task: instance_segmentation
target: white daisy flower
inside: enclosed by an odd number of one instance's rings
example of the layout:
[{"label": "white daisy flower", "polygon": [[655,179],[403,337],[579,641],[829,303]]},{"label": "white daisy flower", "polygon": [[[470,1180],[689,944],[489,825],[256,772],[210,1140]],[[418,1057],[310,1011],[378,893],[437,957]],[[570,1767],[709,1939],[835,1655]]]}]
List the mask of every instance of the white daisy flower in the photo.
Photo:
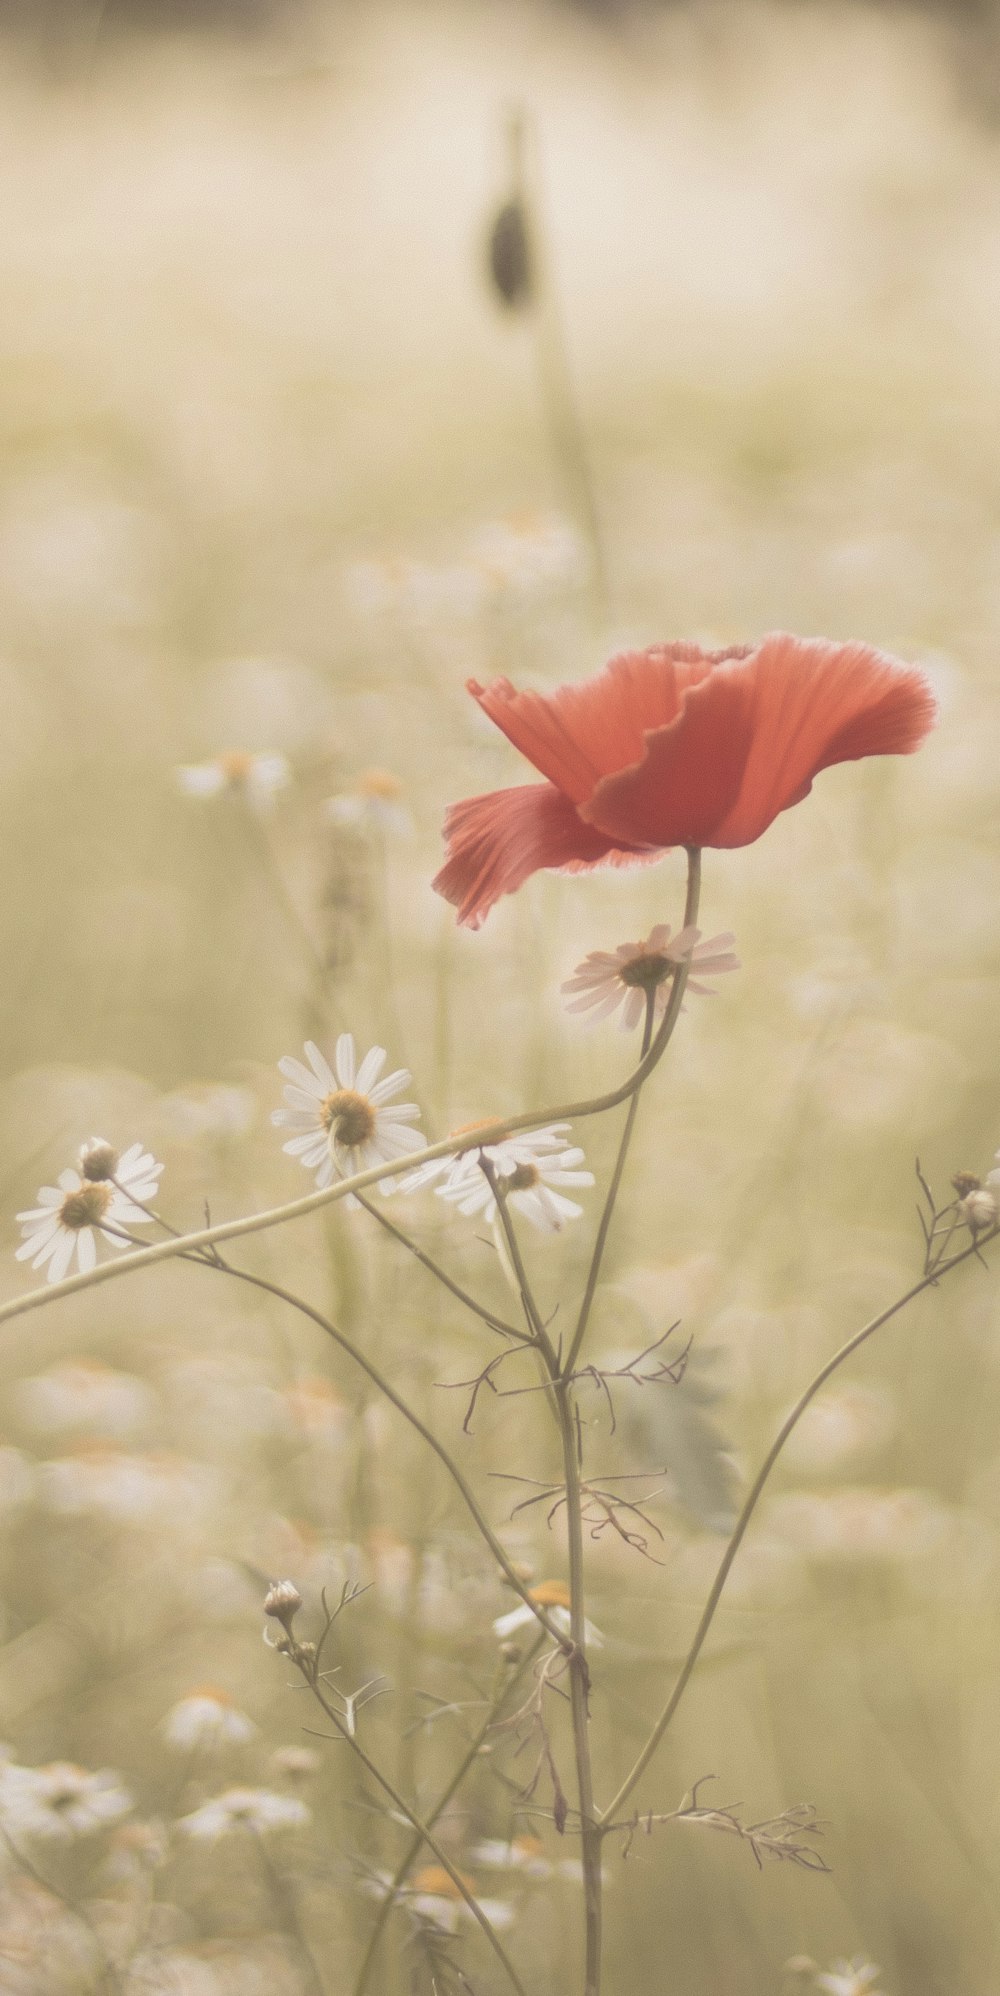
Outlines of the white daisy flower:
[{"label": "white daisy flower", "polygon": [[41,1187],[38,1207],[17,1214],[24,1238],[16,1253],[17,1260],[29,1260],[36,1270],[48,1262],[47,1279],[55,1283],[67,1275],[75,1255],[81,1272],[89,1272],[97,1262],[97,1233],[118,1249],[131,1245],[110,1228],[128,1229],[151,1220],[143,1205],[159,1194],[159,1176],[163,1169],[138,1142],[120,1156],[102,1139],[91,1139],[80,1152],[77,1168],[69,1168],[60,1174],[56,1187]]},{"label": "white daisy flower", "polygon": [[200,1686],[173,1705],[163,1721],[163,1735],[168,1744],[182,1752],[213,1751],[245,1745],[253,1738],[257,1730],[252,1720],[238,1708],[224,1691],[212,1686]]},{"label": "white daisy flower", "polygon": [[826,1992],[828,1996],[881,1996],[874,1986],[882,1972],[875,1964],[865,1962],[860,1956],[849,1961],[843,1960],[834,1963],[832,1972],[820,1974],[816,1977],[816,1987]]},{"label": "white daisy flower", "polygon": [[179,1820],[177,1827],[187,1835],[198,1840],[214,1842],[225,1836],[245,1831],[260,1835],[276,1831],[306,1827],[311,1822],[311,1811],[300,1799],[270,1790],[233,1787]]},{"label": "white daisy flower", "polygon": [[[286,1153],[298,1157],[304,1167],[315,1171],[317,1189],[326,1189],[335,1179],[396,1160],[421,1145],[420,1135],[407,1126],[420,1119],[417,1104],[392,1102],[411,1080],[409,1071],[401,1068],[378,1080],[387,1057],[383,1047],[371,1047],[358,1066],[353,1035],[345,1032],[337,1039],[333,1069],[313,1042],[304,1045],[309,1067],[291,1057],[283,1057],[277,1065],[290,1084],[284,1091],[285,1108],[272,1112],[272,1122],[297,1133],[282,1146]],[[397,1182],[389,1178],[379,1186],[384,1193],[395,1191]]]},{"label": "white daisy flower", "polygon": [[16,1841],[21,1838],[68,1841],[104,1830],[132,1811],[132,1798],[111,1770],[91,1772],[69,1763],[54,1763],[41,1767],[27,1768],[8,1763],[0,1771],[0,1820]]},{"label": "white daisy flower", "polygon": [[[446,1932],[455,1933],[460,1918],[474,1918],[455,1881],[442,1865],[432,1864],[416,1871],[396,1893],[397,1902],[405,1904],[411,1912]],[[505,1901],[482,1897],[478,1892],[475,1880],[463,1874],[463,1881],[492,1925],[498,1929],[509,1927],[514,1919],[514,1908]],[[384,1899],[389,1895],[393,1881],[387,1873],[377,1872],[362,1880],[361,1889],[373,1898]]]},{"label": "white daisy flower", "polygon": [[591,1012],[595,1021],[608,1017],[622,1006],[621,1028],[630,1031],[645,1017],[647,992],[655,992],[654,1018],[662,1017],[668,1001],[673,972],[684,960],[690,964],[686,992],[701,995],[716,995],[701,979],[740,968],[740,961],[731,951],[736,938],[729,931],[700,943],[700,931],[694,927],[683,928],[672,940],[669,925],[659,924],[643,941],[619,946],[614,952],[593,952],[582,961],[561,988],[567,999],[567,1010],[572,1013]]},{"label": "white daisy flower", "polygon": [[[554,1626],[566,1635],[571,1633],[570,1595],[567,1583],[559,1580],[542,1581],[528,1590],[529,1599],[545,1609]],[[539,1629],[540,1625],[527,1602],[521,1601],[516,1608],[496,1619],[493,1624],[494,1634],[502,1641],[524,1628]],[[603,1636],[588,1620],[584,1625],[586,1643],[596,1648],[603,1646]]]},{"label": "white daisy flower", "polygon": [[471,1145],[454,1156],[430,1161],[402,1181],[404,1191],[417,1190],[441,1176],[443,1182],[435,1188],[439,1197],[456,1205],[465,1217],[481,1213],[488,1223],[497,1217],[496,1201],[479,1159],[488,1160],[509,1203],[542,1232],[557,1232],[569,1220],[580,1216],[583,1209],[557,1187],[591,1187],[595,1182],[592,1172],[579,1169],[584,1160],[583,1150],[566,1144],[563,1136],[570,1126],[564,1123],[516,1134],[487,1145]]},{"label": "white daisy flower", "polygon": [[553,1866],[545,1856],[541,1840],[528,1832],[505,1841],[500,1839],[486,1839],[471,1848],[470,1857],[477,1866],[515,1872],[525,1877],[541,1880],[551,1877]]},{"label": "white daisy flower", "polygon": [[227,793],[240,793],[254,810],[267,810],[291,780],[291,769],[287,757],[277,753],[254,753],[242,750],[229,750],[198,764],[179,766],[176,771],[177,782],[184,793],[195,798],[208,799]]},{"label": "white daisy flower", "polygon": [[331,822],[363,830],[373,830],[404,838],[410,837],[414,829],[412,816],[402,801],[403,783],[390,772],[377,767],[362,772],[349,790],[329,798],[324,807],[325,814]]},{"label": "white daisy flower", "polygon": [[156,1410],[156,1396],[144,1382],[130,1374],[112,1369],[88,1357],[74,1357],[51,1365],[42,1372],[23,1379],[12,1390],[20,1421],[35,1434],[52,1435],[70,1431],[121,1439],[135,1435],[148,1427]]}]

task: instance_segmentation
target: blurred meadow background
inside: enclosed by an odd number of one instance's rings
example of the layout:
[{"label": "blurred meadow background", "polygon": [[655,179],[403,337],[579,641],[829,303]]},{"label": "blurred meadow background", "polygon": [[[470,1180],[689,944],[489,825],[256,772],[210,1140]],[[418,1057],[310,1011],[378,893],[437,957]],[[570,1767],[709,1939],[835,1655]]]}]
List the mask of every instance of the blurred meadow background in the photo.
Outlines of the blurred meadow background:
[{"label": "blurred meadow background", "polygon": [[[619,1363],[679,1320],[694,1349],[682,1384],[619,1394],[617,1434],[597,1390],[584,1404],[595,1463],[655,1471],[653,1562],[604,1534],[589,1547],[589,1615],[603,1632],[593,1703],[599,1795],[629,1768],[691,1634],[735,1496],[820,1360],[920,1272],[914,1157],[944,1197],[953,1170],[988,1171],[997,1148],[1000,525],[1000,24],[992,11],[799,5],[127,8],[9,6],[0,47],[0,814],[7,857],[0,922],[7,1295],[38,1280],[14,1261],[16,1218],[95,1133],[165,1161],[160,1208],[181,1229],[298,1197],[311,1184],[271,1127],[281,1056],[346,1029],[410,1067],[427,1132],[612,1086],[634,1043],[566,1016],[558,988],[581,957],[681,920],[682,856],[629,875],[537,876],[472,936],[430,891],[446,803],[528,773],[463,691],[468,674],[549,685],[593,671],[619,645],[682,636],[724,645],[776,627],[867,640],[925,664],[942,699],[941,725],[918,758],[835,768],[752,849],[706,855],[702,933],[734,929],[743,969],[689,1007],[644,1102],[589,1349]],[[406,1841],[260,1636],[265,1579],[292,1577],[314,1624],[320,1587],[371,1584],[337,1627],[338,1686],[389,1681],[360,1723],[375,1757],[424,1805],[437,1794],[491,1693],[504,1591],[438,1464],[315,1327],[270,1298],[174,1262],[4,1327],[0,1467],[0,1733],[16,1763],[116,1770],[103,1829],[3,1832],[0,1989],[217,1996],[351,1990],[376,1910],[371,1884]],[[885,1996],[993,1996],[1000,1974],[1000,1477],[998,1288],[973,1262],[867,1346],[803,1421],[739,1558],[700,1672],[636,1799],[670,1810],[701,1777],[752,1821],[813,1802],[830,1875],[755,1862],[745,1844],[690,1824],[607,1851],[610,1996],[787,1996],[840,1957],[879,1963]],[[486,1334],[361,1213],[337,1209],[241,1243],[240,1263],[306,1294],[370,1352],[455,1451],[512,1554],[539,1580],[565,1577],[562,1531],[490,1473],[546,1474],[552,1443],[534,1401],[482,1400],[468,1438],[460,1382],[493,1353]],[[532,1992],[578,1989],[575,1851],[521,1799],[533,1759],[505,1734],[477,1762],[441,1826],[454,1860],[515,1914],[509,1942]],[[531,313],[503,310],[486,277],[488,224],[509,190],[506,121],[518,105],[531,121],[533,172],[601,530],[607,599],[595,608],[579,489],[553,442]],[[545,1306],[572,1305],[616,1138],[613,1117],[578,1130],[599,1183],[576,1227],[527,1243]],[[502,1309],[507,1291],[484,1233],[425,1194],[386,1209]],[[302,1826],[199,1842],[174,1824],[235,1784],[297,1799]],[[288,779],[263,811],[237,779],[192,796],[176,772],[225,753],[286,758]],[[435,1987],[416,1918],[399,1909],[373,1987],[388,1996]],[[478,1996],[504,1986],[479,1936],[462,1927],[453,1958]],[[230,1722],[199,1731],[167,1716],[203,1686]],[[483,1846],[536,1835],[535,1864],[489,1868]]]}]

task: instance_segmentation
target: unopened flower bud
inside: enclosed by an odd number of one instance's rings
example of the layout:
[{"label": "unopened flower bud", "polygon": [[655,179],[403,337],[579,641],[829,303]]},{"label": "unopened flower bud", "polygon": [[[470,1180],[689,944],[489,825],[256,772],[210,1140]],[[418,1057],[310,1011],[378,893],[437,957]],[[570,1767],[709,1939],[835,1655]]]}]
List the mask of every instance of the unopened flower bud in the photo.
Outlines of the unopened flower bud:
[{"label": "unopened flower bud", "polygon": [[288,1579],[271,1584],[265,1597],[264,1606],[265,1614],[279,1621],[290,1632],[293,1619],[303,1604],[301,1595],[293,1582]]},{"label": "unopened flower bud", "polygon": [[93,1137],[81,1147],[78,1158],[78,1168],[83,1178],[93,1183],[113,1179],[118,1169],[119,1161],[118,1154],[106,1140]]},{"label": "unopened flower bud", "polygon": [[513,1665],[520,1661],[522,1652],[517,1643],[506,1641],[500,1644],[500,1655],[507,1663]]},{"label": "unopened flower bud", "polygon": [[961,1200],[970,1193],[981,1188],[982,1181],[977,1175],[968,1171],[961,1170],[956,1172],[952,1177],[951,1182],[953,1188]]},{"label": "unopened flower bud", "polygon": [[959,1202],[959,1210],[973,1234],[987,1230],[996,1224],[1000,1213],[994,1191],[980,1185],[966,1194]]}]

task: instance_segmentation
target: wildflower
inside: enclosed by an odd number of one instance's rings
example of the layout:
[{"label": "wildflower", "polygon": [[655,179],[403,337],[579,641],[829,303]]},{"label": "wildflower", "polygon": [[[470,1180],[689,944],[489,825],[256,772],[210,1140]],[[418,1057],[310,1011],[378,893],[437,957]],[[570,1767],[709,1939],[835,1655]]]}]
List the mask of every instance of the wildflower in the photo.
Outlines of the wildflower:
[{"label": "wildflower", "polygon": [[[412,1080],[408,1070],[400,1069],[379,1080],[387,1055],[383,1048],[373,1047],[356,1066],[355,1041],[349,1032],[337,1039],[333,1069],[312,1041],[304,1045],[309,1067],[289,1056],[277,1063],[290,1084],[284,1091],[285,1108],[272,1112],[272,1122],[297,1133],[283,1145],[284,1152],[298,1157],[305,1168],[315,1170],[317,1188],[326,1189],[337,1176],[349,1175],[398,1158],[420,1145],[420,1136],[406,1126],[419,1120],[418,1106],[408,1102],[386,1107]],[[379,1187],[383,1192],[397,1189],[390,1178]]]},{"label": "wildflower", "polygon": [[470,554],[492,591],[530,593],[580,584],[586,576],[586,557],[580,538],[572,527],[563,519],[528,511],[485,524],[474,538]]},{"label": "wildflower", "polygon": [[962,1171],[953,1175],[952,1184],[958,1196],[958,1212],[974,1236],[995,1227],[1000,1217],[1000,1205],[997,1198],[1000,1193],[1000,1170],[989,1173],[984,1184],[972,1173]]},{"label": "wildflower", "polygon": [[832,1972],[820,1974],[816,1977],[816,1987],[826,1992],[828,1996],[881,1996],[874,1986],[882,1971],[874,1964],[865,1962],[860,1956],[849,1961],[843,1960],[834,1963]]},{"label": "wildflower", "polygon": [[322,1765],[321,1756],[312,1749],[292,1744],[275,1750],[270,1758],[269,1767],[273,1776],[294,1785],[308,1780],[318,1774]]},{"label": "wildflower", "polygon": [[561,987],[567,998],[567,1010],[572,1013],[591,1011],[596,1022],[622,1007],[621,1028],[630,1031],[644,1019],[648,994],[655,994],[654,1018],[660,1018],[666,1009],[674,972],[684,961],[690,965],[685,991],[701,995],[716,995],[701,979],[740,968],[739,959],[732,953],[733,935],[727,932],[700,943],[698,928],[687,927],[672,939],[669,925],[659,924],[644,941],[619,946],[614,952],[591,952]]},{"label": "wildflower", "polygon": [[498,1214],[495,1196],[479,1161],[486,1158],[507,1201],[538,1229],[549,1233],[561,1230],[566,1221],[579,1217],[583,1209],[557,1187],[591,1187],[595,1181],[592,1173],[579,1169],[585,1159],[582,1149],[566,1145],[562,1137],[569,1124],[557,1124],[514,1135],[486,1145],[471,1144],[454,1156],[430,1161],[403,1180],[403,1190],[415,1191],[440,1176],[444,1181],[436,1188],[438,1196],[456,1205],[465,1217],[480,1213],[490,1223]]},{"label": "wildflower", "polygon": [[[448,1932],[454,1932],[458,1919],[473,1916],[452,1875],[441,1866],[432,1864],[417,1871],[408,1882],[407,1899],[413,1911]],[[504,1901],[481,1898],[473,1879],[463,1876],[463,1882],[476,1899],[482,1911],[493,1926],[503,1928],[510,1925],[514,1917],[513,1908]]]},{"label": "wildflower", "polygon": [[156,1406],[155,1395],[143,1381],[128,1373],[118,1371],[88,1357],[65,1359],[19,1382],[14,1389],[14,1400],[22,1422],[36,1434],[53,1434],[73,1430],[119,1438],[132,1435],[147,1427]]},{"label": "wildflower", "polygon": [[530,1834],[521,1834],[506,1841],[499,1839],[486,1839],[474,1846],[470,1854],[472,1860],[477,1866],[516,1872],[525,1877],[542,1880],[551,1876],[552,1865],[545,1857],[541,1840]]},{"label": "wildflower", "polygon": [[41,1501],[50,1512],[67,1516],[91,1517],[134,1528],[144,1526],[187,1531],[199,1525],[218,1491],[218,1475],[207,1467],[165,1452],[129,1453],[103,1443],[88,1443],[61,1457],[40,1464]]},{"label": "wildflower", "polygon": [[132,1799],[112,1770],[91,1772],[70,1763],[56,1763],[32,1768],[6,1763],[0,1771],[0,1821],[16,1841],[22,1837],[66,1842],[105,1830],[132,1810]]},{"label": "wildflower", "polygon": [[824,766],[869,755],[913,752],[932,726],[937,709],[929,683],[920,671],[861,643],[839,644],[775,633],[752,645],[708,653],[691,644],[673,643],[618,655],[592,680],[546,693],[518,693],[507,679],[467,686],[486,714],[547,780],[468,799],[451,807],[446,816],[447,861],[432,884],[458,908],[458,921],[477,928],[499,897],[515,891],[540,867],[577,871],[600,864],[631,865],[675,845],[733,847],[755,842],[781,811],[802,800]]},{"label": "wildflower", "polygon": [[[546,1610],[555,1627],[568,1635],[570,1631],[570,1592],[567,1583],[559,1580],[546,1580],[528,1590],[528,1599]],[[493,1624],[494,1634],[503,1641],[522,1628],[538,1628],[539,1624],[527,1602],[521,1601],[518,1607],[496,1619]],[[585,1626],[585,1640],[591,1647],[602,1647],[603,1638],[598,1630],[586,1621]]]},{"label": "wildflower", "polygon": [[379,768],[364,770],[349,791],[335,795],[328,799],[324,808],[327,817],[334,823],[364,830],[372,830],[405,838],[413,833],[413,821],[410,813],[402,802],[403,788],[401,781],[390,772]]},{"label": "wildflower", "polygon": [[245,1831],[260,1835],[282,1830],[306,1827],[311,1820],[311,1811],[301,1800],[271,1790],[233,1787],[179,1820],[177,1827],[187,1835],[198,1840],[215,1842],[224,1836]]},{"label": "wildflower", "polygon": [[102,1139],[92,1139],[81,1151],[76,1169],[70,1167],[59,1175],[57,1186],[40,1188],[37,1208],[18,1213],[23,1239],[15,1254],[18,1260],[29,1260],[36,1270],[48,1262],[47,1279],[56,1283],[68,1274],[75,1254],[81,1274],[92,1270],[97,1260],[96,1233],[119,1249],[131,1245],[121,1232],[137,1224],[148,1224],[152,1217],[143,1206],[158,1194],[160,1173],[164,1170],[138,1142],[119,1157]]},{"label": "wildflower", "polygon": [[177,782],[186,795],[198,798],[213,798],[225,793],[240,794],[255,811],[266,811],[291,780],[291,769],[286,756],[276,753],[254,753],[242,750],[229,750],[198,764],[179,766],[176,771]]},{"label": "wildflower", "polygon": [[237,1708],[226,1692],[211,1686],[200,1686],[173,1705],[163,1723],[164,1737],[169,1745],[181,1751],[216,1750],[248,1743],[257,1730],[248,1716]]}]

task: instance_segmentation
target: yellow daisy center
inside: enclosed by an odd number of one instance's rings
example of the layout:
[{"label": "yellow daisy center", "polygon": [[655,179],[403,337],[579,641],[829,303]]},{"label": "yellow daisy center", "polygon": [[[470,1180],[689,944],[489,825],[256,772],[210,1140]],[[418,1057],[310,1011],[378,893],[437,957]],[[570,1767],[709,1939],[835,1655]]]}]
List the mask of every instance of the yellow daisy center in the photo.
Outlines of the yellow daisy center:
[{"label": "yellow daisy center", "polygon": [[64,1197],[59,1212],[60,1223],[69,1230],[78,1231],[101,1223],[111,1203],[113,1195],[111,1188],[105,1183],[88,1183]]},{"label": "yellow daisy center", "polygon": [[570,1608],[571,1604],[569,1585],[565,1582],[560,1580],[546,1580],[529,1589],[529,1597],[536,1605],[544,1608],[555,1607]]},{"label": "yellow daisy center", "polygon": [[332,1141],[346,1149],[356,1148],[373,1138],[376,1126],[376,1114],[367,1096],[351,1089],[340,1089],[326,1096],[320,1105],[319,1113],[322,1126]]},{"label": "yellow daisy center", "polygon": [[358,780],[357,789],[362,795],[379,801],[392,802],[402,795],[403,786],[400,780],[390,772],[379,768],[373,768],[363,771]]},{"label": "yellow daisy center", "polygon": [[540,1182],[541,1175],[537,1167],[531,1163],[519,1163],[509,1175],[504,1178],[503,1183],[506,1193],[525,1191],[532,1188]]}]

